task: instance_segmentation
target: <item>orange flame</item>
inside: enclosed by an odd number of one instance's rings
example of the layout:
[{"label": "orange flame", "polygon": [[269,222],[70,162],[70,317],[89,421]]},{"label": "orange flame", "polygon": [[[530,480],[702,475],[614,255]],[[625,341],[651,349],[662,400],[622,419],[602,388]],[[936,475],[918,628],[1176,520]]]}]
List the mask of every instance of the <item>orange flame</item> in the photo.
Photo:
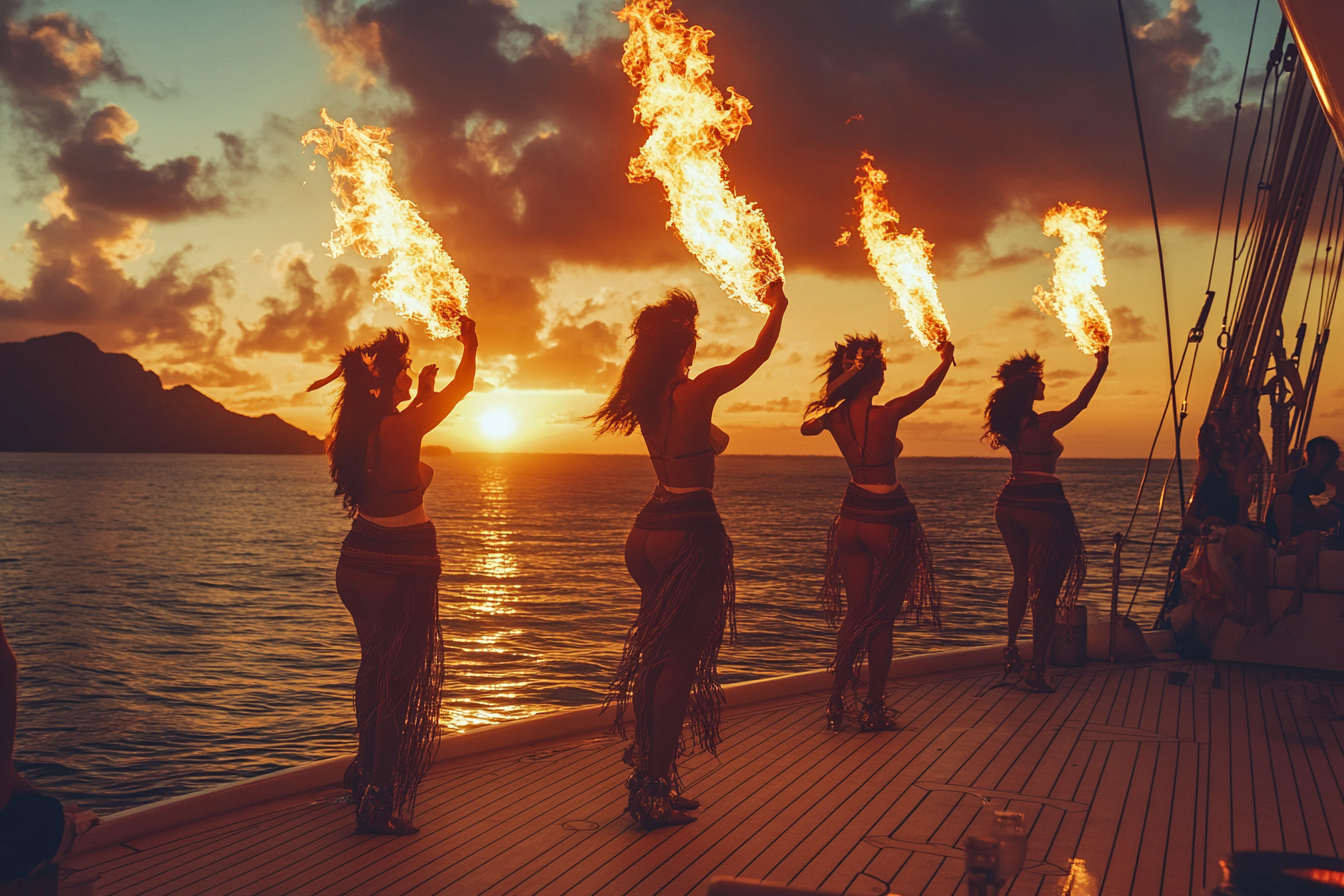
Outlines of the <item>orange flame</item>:
[{"label": "orange flame", "polygon": [[1101,238],[1107,228],[1104,222],[1105,210],[1061,203],[1046,214],[1042,226],[1044,235],[1058,237],[1063,241],[1055,255],[1055,271],[1049,291],[1037,286],[1033,298],[1040,310],[1057,316],[1067,333],[1084,353],[1093,354],[1110,344],[1112,333],[1111,321],[1096,293],[1096,287],[1106,286]]},{"label": "orange flame", "polygon": [[888,174],[872,166],[873,156],[864,151],[861,156],[863,164],[855,181],[859,186],[860,217],[859,230],[867,250],[869,262],[890,294],[892,310],[902,312],[915,340],[927,348],[936,348],[949,339],[949,326],[931,269],[933,243],[926,242],[922,229],[914,228],[908,236],[897,232],[899,217],[881,191],[888,180]]},{"label": "orange flame", "polygon": [[635,107],[636,119],[650,131],[647,141],[629,165],[629,179],[636,184],[655,176],[663,184],[672,210],[669,222],[707,273],[715,277],[728,295],[762,314],[769,309],[761,300],[769,283],[783,277],[783,263],[760,208],[729,190],[722,152],[750,121],[748,100],[729,88],[726,101],[711,80],[713,58],[706,50],[711,31],[688,25],[683,13],[670,11],[671,0],[630,0],[617,16],[630,26],[631,34],[624,47],[623,68],[640,93]]},{"label": "orange flame", "polygon": [[336,258],[351,248],[369,259],[391,254],[386,272],[374,283],[374,298],[390,302],[404,319],[421,322],[433,339],[454,336],[460,332],[459,318],[466,314],[469,285],[443,248],[441,237],[424,221],[414,203],[400,197],[393,183],[391,166],[383,157],[391,152],[390,128],[357,126],[351,117],[339,124],[322,109],[320,114],[326,127],[309,130],[300,141],[327,159],[332,182],[331,190],[341,202],[332,202],[336,224],[330,240],[324,244]]}]

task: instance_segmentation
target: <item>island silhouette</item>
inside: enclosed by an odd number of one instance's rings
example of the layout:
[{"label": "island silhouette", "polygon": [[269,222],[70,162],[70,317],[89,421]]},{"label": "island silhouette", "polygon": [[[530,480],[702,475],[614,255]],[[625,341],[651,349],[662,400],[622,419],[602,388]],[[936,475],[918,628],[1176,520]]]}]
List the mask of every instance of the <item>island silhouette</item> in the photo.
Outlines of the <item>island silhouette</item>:
[{"label": "island silhouette", "polygon": [[159,377],[128,354],[102,352],[93,341],[76,332],[65,333],[0,344],[0,451],[24,452],[214,453],[231,454],[321,454],[323,441],[272,414],[250,417],[231,411],[187,384],[165,389]]}]

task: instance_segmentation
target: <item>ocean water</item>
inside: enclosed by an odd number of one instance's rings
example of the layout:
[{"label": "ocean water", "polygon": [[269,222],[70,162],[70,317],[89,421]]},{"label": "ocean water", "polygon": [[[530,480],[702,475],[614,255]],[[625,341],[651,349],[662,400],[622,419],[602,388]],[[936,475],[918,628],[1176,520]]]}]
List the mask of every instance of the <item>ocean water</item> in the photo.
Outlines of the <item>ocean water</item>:
[{"label": "ocean water", "polygon": [[[332,582],[341,540],[348,526],[319,457],[45,454],[0,454],[0,613],[21,669],[16,764],[39,788],[105,813],[351,751],[354,739],[350,689],[358,663],[358,641]],[[438,472],[425,502],[438,529],[445,570],[440,587],[449,667],[442,721],[453,730],[601,700],[639,596],[623,567],[623,538],[655,482],[647,459],[633,456],[555,455],[457,455],[428,459]],[[816,603],[827,533],[848,475],[840,458],[727,456],[720,459],[715,496],[737,551],[739,644],[723,648],[720,671],[729,682],[825,666],[834,642]],[[1010,567],[992,518],[992,503],[1007,473],[1006,459],[901,459],[898,470],[926,528],[945,604],[942,632],[897,629],[897,655],[995,642],[1003,637]],[[1099,607],[1109,601],[1112,534],[1128,522],[1143,462],[1064,459],[1059,468],[1089,550],[1090,572],[1083,600]],[[1167,553],[1160,550],[1131,614],[1146,626],[1159,603]],[[1142,552],[1127,553],[1121,604],[1129,604]],[[1141,518],[1150,530],[1155,493],[1150,488]]]}]

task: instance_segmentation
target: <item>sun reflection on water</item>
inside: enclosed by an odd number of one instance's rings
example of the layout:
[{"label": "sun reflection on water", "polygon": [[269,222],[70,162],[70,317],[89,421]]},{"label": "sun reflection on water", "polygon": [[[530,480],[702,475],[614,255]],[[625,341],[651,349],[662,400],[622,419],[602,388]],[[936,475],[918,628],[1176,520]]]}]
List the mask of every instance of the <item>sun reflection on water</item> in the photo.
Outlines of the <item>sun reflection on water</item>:
[{"label": "sun reflection on water", "polygon": [[479,481],[479,497],[470,539],[476,543],[462,558],[467,568],[459,593],[448,596],[454,607],[451,621],[445,621],[445,638],[451,655],[449,677],[445,687],[441,724],[447,731],[459,731],[483,725],[525,717],[538,710],[523,698],[533,681],[518,670],[535,668],[538,657],[522,648],[527,632],[513,625],[502,627],[501,623],[519,612],[521,581],[516,529],[511,526],[512,503],[509,470],[501,465],[482,471]]}]

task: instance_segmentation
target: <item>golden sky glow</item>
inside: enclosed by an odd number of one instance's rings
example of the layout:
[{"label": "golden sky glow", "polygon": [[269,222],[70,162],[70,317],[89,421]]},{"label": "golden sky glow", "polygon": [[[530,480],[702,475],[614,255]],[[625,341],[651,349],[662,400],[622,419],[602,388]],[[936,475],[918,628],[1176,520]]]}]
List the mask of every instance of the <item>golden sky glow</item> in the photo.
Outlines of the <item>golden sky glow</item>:
[{"label": "golden sky glow", "polygon": [[[665,226],[669,204],[658,182],[630,184],[626,167],[650,135],[631,116],[637,93],[620,66],[627,27],[608,14],[576,19],[576,2],[529,0],[511,5],[393,0],[361,11],[244,0],[228,11],[87,1],[43,7],[17,13],[9,32],[54,55],[40,85],[19,70],[1,70],[8,121],[0,146],[15,185],[0,207],[0,327],[5,341],[73,329],[136,357],[170,384],[187,382],[244,414],[275,413],[312,433],[325,433],[332,394],[303,392],[342,347],[401,319],[371,297],[380,262],[325,254],[332,225],[328,176],[296,142],[326,106],[334,118],[392,127],[390,164],[399,192],[416,203],[468,279],[481,342],[479,387],[427,441],[460,450],[642,452],[640,439],[593,439],[584,421],[614,382],[634,312],[670,286],[690,287],[702,302],[697,372],[750,346],[761,320],[727,295]],[[874,331],[888,342],[888,398],[917,386],[937,364],[937,355],[912,341],[856,240],[837,246],[837,236],[856,227],[853,177],[861,149],[871,151],[890,179],[882,188],[906,232],[919,227],[934,248],[930,266],[957,345],[957,364],[937,397],[901,426],[909,455],[984,455],[979,423],[993,368],[1010,353],[1035,348],[1046,358],[1048,407],[1071,400],[1091,364],[1032,301],[1037,287],[1049,287],[1058,240],[1041,234],[1041,217],[1061,201],[1107,209],[1105,286],[1096,291],[1114,326],[1110,371],[1090,409],[1064,435],[1069,456],[1133,456],[1145,454],[1167,385],[1159,277],[1113,8],[1062,17],[1052,4],[967,0],[931,7],[893,3],[890,22],[860,24],[846,5],[719,3],[681,3],[691,22],[712,30],[713,86],[751,98],[750,122],[723,152],[733,190],[759,206],[787,262],[790,306],[775,355],[747,385],[721,400],[716,415],[738,453],[833,453],[833,445],[796,434],[804,405],[814,396],[820,356],[845,333]],[[1178,353],[1208,285],[1215,213],[1252,3],[1134,6],[1134,41],[1154,165]],[[1191,395],[1191,416],[1200,417],[1214,372],[1212,343],[1227,287],[1227,230],[1212,281],[1219,296]],[[1317,431],[1342,434],[1344,395],[1337,352],[1328,357],[1315,417]],[[411,325],[412,357],[451,376],[459,347]],[[1306,302],[1304,275],[1286,303],[1293,330]],[[1274,35],[1271,22],[1252,50],[1257,69]],[[381,52],[395,38],[401,55]]]}]

